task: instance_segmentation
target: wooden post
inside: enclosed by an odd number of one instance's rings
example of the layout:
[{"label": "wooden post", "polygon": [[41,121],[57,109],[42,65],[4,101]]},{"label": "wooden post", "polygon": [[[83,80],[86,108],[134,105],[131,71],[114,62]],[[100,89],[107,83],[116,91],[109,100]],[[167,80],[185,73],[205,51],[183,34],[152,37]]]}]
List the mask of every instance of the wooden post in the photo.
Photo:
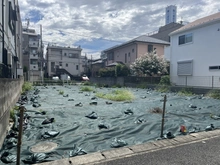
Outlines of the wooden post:
[{"label": "wooden post", "polygon": [[165,112],[166,100],[166,94],[164,97],[163,109],[162,118],[161,131],[161,136],[160,136],[162,139],[163,135],[164,121]]},{"label": "wooden post", "polygon": [[24,110],[24,106],[21,105],[20,108],[20,114],[19,129],[18,139],[17,148],[17,161],[16,165],[20,165],[20,154],[21,150],[22,138],[23,126],[23,122]]}]

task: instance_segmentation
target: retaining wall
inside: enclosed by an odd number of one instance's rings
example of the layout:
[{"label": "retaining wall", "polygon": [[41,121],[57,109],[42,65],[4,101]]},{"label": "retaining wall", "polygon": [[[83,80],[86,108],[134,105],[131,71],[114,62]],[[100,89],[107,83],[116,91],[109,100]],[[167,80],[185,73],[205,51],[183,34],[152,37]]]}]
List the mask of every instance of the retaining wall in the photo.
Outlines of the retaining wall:
[{"label": "retaining wall", "polygon": [[9,125],[10,111],[11,108],[15,105],[19,98],[21,93],[23,83],[24,81],[22,76],[21,78],[17,79],[0,79],[0,149],[6,135],[7,129]]}]

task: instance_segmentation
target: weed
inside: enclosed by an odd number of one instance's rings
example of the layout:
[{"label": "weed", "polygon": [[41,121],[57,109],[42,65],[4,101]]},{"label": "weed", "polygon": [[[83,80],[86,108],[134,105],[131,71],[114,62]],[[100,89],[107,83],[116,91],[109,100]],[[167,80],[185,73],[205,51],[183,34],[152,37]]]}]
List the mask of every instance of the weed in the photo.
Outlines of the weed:
[{"label": "weed", "polygon": [[184,88],[178,92],[178,95],[187,96],[192,96],[193,94],[192,89],[190,88]]},{"label": "weed", "polygon": [[31,90],[33,86],[32,87],[32,83],[28,82],[24,82],[24,84],[22,86],[22,94],[24,94],[26,92]]},{"label": "weed", "polygon": [[108,99],[114,101],[128,101],[126,100],[130,101],[134,99],[134,97],[133,93],[129,92],[131,91],[125,90],[115,90],[110,93],[105,94],[103,93],[97,93],[96,96],[100,98]]},{"label": "weed", "polygon": [[84,86],[80,88],[80,91],[85,91],[89,92],[94,91],[94,89],[88,86]]},{"label": "weed", "polygon": [[59,93],[61,95],[65,94],[64,93],[64,91],[60,90]]},{"label": "weed", "polygon": [[216,99],[220,99],[220,90],[212,90],[206,95],[209,97]]},{"label": "weed", "polygon": [[152,113],[162,114],[163,112],[163,110],[161,108],[157,107],[154,108],[149,111]]},{"label": "weed", "polygon": [[163,93],[166,93],[170,91],[170,90],[169,86],[163,85],[159,85],[156,87],[156,91]]}]

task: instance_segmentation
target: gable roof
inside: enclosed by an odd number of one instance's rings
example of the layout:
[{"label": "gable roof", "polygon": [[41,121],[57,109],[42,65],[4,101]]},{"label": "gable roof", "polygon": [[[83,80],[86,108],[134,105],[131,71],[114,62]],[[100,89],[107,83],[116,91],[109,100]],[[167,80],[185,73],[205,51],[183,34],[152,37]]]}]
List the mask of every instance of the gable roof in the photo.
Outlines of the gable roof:
[{"label": "gable roof", "polygon": [[148,35],[142,35],[138,37],[137,37],[122,44],[114,46],[105,50],[104,51],[104,52],[107,51],[121,47],[134,42],[139,42],[152,43],[157,44],[170,45],[170,43],[162,40],[147,36]]},{"label": "gable roof", "polygon": [[219,22],[220,22],[220,12],[213,14],[199,19],[192,22],[186,25],[181,28],[176,30],[177,31],[172,32],[169,34],[170,36],[176,34],[189,30],[201,27],[203,27],[212,23]]}]

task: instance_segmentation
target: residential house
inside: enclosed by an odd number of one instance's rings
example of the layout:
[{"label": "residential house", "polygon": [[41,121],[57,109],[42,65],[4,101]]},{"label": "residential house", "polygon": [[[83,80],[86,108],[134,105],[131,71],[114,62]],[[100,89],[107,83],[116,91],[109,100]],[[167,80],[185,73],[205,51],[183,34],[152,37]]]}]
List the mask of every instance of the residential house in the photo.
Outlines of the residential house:
[{"label": "residential house", "polygon": [[217,13],[207,16],[208,17],[201,18],[190,23],[175,31],[170,34],[171,39],[170,54],[170,72],[171,82],[176,85],[193,86],[219,87],[220,87],[220,25],[220,12]]},{"label": "residential house", "polygon": [[27,27],[23,27],[22,35],[23,37],[23,45],[22,43],[23,49],[23,62],[24,68],[26,68],[28,72],[28,73],[26,76],[26,80],[33,81],[41,80],[43,75],[41,71],[42,70],[43,70],[42,66],[41,55],[40,53],[42,48],[40,42],[41,35],[37,34],[35,29],[31,29]]},{"label": "residential house", "polygon": [[18,0],[2,0],[4,1],[0,1],[0,7],[1,5],[0,12],[1,13],[0,20],[0,77],[5,78],[16,78],[20,75],[22,75],[22,73],[17,71],[19,70],[18,69],[22,68],[22,64],[21,45],[21,21],[19,8],[18,4]]},{"label": "residential house", "polygon": [[102,52],[102,58],[106,58],[106,65],[108,65],[115,62],[121,62],[127,65],[128,66],[134,62],[135,62],[136,59],[146,54],[146,53],[153,52],[153,51],[159,56],[163,56],[164,54],[164,48],[167,46],[169,46],[169,42],[168,42],[151,37],[150,37],[146,35],[141,35],[143,36],[140,36],[131,40],[120,45],[117,45],[111,48],[107,49]]},{"label": "residential house", "polygon": [[48,45],[47,47],[46,58],[47,62],[46,73],[48,77],[59,76],[59,78],[62,74],[66,74],[72,78],[70,79],[74,79],[74,77],[78,77],[82,75],[85,71],[86,66],[85,65],[87,64],[86,57],[80,55],[82,50],[80,46],[75,48],[68,47],[64,47],[52,45]]}]

